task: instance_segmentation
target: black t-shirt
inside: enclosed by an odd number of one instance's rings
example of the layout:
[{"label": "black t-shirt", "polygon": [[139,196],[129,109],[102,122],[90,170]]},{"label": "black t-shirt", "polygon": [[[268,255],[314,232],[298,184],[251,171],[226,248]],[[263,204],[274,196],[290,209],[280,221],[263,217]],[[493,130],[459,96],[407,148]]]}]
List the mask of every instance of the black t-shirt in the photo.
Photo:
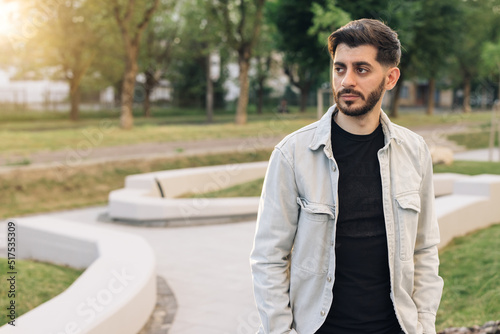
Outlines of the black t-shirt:
[{"label": "black t-shirt", "polygon": [[332,119],[332,150],[339,169],[338,194],[338,214],[335,251],[336,267],[332,306],[325,322],[317,333],[324,334],[397,334],[401,332],[390,296],[390,282],[387,243],[382,201],[382,187],[377,153],[384,145],[384,136],[381,125],[370,135],[354,135],[340,128]]}]

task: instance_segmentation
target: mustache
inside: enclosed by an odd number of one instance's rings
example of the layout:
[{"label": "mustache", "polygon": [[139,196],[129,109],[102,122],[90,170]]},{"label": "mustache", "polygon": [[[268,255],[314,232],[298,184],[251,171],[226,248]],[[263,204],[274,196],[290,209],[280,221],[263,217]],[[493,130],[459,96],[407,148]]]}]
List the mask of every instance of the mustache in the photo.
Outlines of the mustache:
[{"label": "mustache", "polygon": [[356,95],[360,97],[364,100],[366,99],[362,93],[352,89],[347,88],[337,92],[337,96],[339,99],[341,95],[347,94],[352,95]]}]

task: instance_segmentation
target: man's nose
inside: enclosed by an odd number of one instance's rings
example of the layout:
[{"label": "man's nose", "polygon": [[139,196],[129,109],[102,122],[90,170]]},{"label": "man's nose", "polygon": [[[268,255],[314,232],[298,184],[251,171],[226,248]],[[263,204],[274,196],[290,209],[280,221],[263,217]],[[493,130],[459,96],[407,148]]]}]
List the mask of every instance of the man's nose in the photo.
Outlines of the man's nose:
[{"label": "man's nose", "polygon": [[350,87],[354,87],[356,84],[354,74],[352,70],[347,69],[343,78],[342,82],[342,86],[345,88]]}]

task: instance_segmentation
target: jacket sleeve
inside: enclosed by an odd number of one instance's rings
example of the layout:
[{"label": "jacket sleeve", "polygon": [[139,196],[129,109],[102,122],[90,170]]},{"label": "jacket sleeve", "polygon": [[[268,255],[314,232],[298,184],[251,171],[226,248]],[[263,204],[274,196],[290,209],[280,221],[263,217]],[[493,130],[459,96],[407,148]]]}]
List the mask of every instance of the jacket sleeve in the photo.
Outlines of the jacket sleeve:
[{"label": "jacket sleeve", "polygon": [[421,151],[422,183],[420,188],[421,208],[418,225],[414,256],[414,263],[415,267],[414,282],[413,300],[417,307],[418,311],[418,319],[423,328],[423,333],[428,334],[436,334],[435,326],[436,314],[438,309],[443,289],[443,280],[438,274],[439,263],[437,246],[440,240],[438,224],[434,208],[434,189],[432,177],[433,172],[431,155],[425,142],[421,138]]},{"label": "jacket sleeve", "polygon": [[296,201],[298,194],[293,167],[280,149],[276,148],[272,153],[266,174],[259,206],[256,231],[253,247],[250,258],[255,299],[261,322],[259,333],[272,334],[297,333],[292,327],[293,315],[290,307],[289,288],[290,284],[289,277],[289,259],[295,236],[297,225],[299,209]]}]

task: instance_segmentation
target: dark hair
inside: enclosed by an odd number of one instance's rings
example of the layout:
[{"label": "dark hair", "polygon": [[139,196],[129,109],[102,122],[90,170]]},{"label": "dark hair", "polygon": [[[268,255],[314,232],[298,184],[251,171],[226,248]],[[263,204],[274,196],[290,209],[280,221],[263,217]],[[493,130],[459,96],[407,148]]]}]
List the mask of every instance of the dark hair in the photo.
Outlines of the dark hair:
[{"label": "dark hair", "polygon": [[343,43],[347,44],[350,48],[362,45],[371,45],[378,49],[376,60],[381,64],[387,66],[396,66],[399,64],[401,55],[401,45],[396,32],[382,22],[374,19],[359,19],[348,23],[331,34],[328,39],[328,48],[332,58],[334,58],[337,46]]}]

